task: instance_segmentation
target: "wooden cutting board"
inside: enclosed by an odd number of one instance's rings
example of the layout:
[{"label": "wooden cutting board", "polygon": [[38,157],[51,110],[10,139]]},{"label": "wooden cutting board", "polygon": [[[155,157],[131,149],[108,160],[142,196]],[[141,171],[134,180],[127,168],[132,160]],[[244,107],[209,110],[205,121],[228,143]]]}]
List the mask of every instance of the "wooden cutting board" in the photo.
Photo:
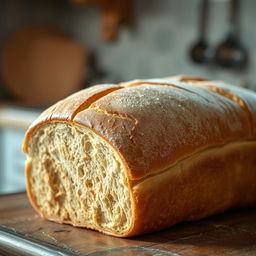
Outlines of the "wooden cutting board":
[{"label": "wooden cutting board", "polygon": [[159,256],[170,255],[175,256],[214,255],[256,255],[256,208],[231,211],[222,215],[209,218],[198,222],[181,224],[167,230],[160,232],[128,239],[111,237],[94,231],[55,223],[41,219],[31,207],[24,192],[19,194],[7,195],[0,196],[0,256],[4,251],[8,255],[10,255],[11,248],[7,249],[3,246],[4,236],[16,236],[20,239],[44,246],[50,250],[57,251],[55,255],[78,255],[107,256],[128,255]]},{"label": "wooden cutting board", "polygon": [[10,36],[5,45],[1,56],[0,71],[2,80],[4,85],[15,100],[22,104],[32,106],[43,106],[50,105],[82,88],[84,81],[84,75],[87,65],[87,52],[84,46],[77,42],[71,37],[58,28],[45,25],[37,25],[32,26],[27,26],[20,29]]}]

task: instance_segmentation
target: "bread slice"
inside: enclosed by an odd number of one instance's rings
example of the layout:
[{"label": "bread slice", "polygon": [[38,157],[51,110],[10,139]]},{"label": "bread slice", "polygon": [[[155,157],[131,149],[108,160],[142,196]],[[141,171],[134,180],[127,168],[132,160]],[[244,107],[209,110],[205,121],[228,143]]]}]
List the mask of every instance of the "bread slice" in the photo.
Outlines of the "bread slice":
[{"label": "bread slice", "polygon": [[142,234],[162,229],[183,221],[191,221],[222,212],[233,207],[256,205],[256,187],[253,182],[256,178],[256,143],[255,139],[256,95],[251,91],[204,79],[178,76],[161,79],[154,79],[142,81],[136,80],[116,85],[100,85],[83,90],[59,102],[44,112],[30,127],[25,138],[23,149],[27,155],[26,170],[27,193],[33,206],[44,218],[55,221],[93,229],[116,236],[124,237]]},{"label": "bread slice", "polygon": [[77,124],[72,124],[65,122],[54,122],[45,125],[36,130],[31,139],[28,149],[28,153],[31,158],[28,162],[27,177],[30,177],[27,182],[30,194],[33,199],[34,205],[41,213],[44,217],[61,222],[71,223],[77,226],[84,226],[84,222],[89,227],[103,228],[107,230],[126,231],[131,224],[131,196],[129,190],[129,182],[122,161],[114,149],[99,136],[89,129]]}]

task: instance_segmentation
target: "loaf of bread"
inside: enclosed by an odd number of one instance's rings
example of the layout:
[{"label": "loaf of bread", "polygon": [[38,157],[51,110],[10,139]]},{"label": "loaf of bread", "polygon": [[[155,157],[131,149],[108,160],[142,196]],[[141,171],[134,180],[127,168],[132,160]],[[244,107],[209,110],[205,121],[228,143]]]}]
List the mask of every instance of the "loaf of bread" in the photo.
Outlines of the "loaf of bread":
[{"label": "loaf of bread", "polygon": [[251,91],[222,83],[195,77],[178,76],[161,79],[139,80],[118,84],[107,84],[94,86],[76,93],[50,107],[32,124],[25,136],[23,151],[27,154],[26,173],[27,193],[33,207],[42,217],[54,221],[92,229],[116,236],[125,237],[143,234],[166,228],[183,221],[193,221],[237,207],[256,205],[256,94]]}]

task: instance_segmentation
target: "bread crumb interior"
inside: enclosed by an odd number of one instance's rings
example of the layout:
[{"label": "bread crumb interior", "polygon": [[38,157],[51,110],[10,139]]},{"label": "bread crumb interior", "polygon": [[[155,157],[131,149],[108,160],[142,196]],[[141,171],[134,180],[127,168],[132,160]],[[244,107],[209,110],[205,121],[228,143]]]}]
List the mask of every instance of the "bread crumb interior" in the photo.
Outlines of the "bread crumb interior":
[{"label": "bread crumb interior", "polygon": [[131,201],[129,190],[128,180],[126,176],[124,167],[117,153],[102,138],[85,127],[75,124],[71,124],[67,122],[51,122],[37,129],[32,135],[29,142],[28,152],[28,156],[31,162],[30,173],[28,177],[27,185],[35,205],[37,206],[42,215],[49,219],[65,223],[70,223],[76,226],[83,226],[97,229],[101,228],[120,233],[124,233],[130,228],[132,216]]}]

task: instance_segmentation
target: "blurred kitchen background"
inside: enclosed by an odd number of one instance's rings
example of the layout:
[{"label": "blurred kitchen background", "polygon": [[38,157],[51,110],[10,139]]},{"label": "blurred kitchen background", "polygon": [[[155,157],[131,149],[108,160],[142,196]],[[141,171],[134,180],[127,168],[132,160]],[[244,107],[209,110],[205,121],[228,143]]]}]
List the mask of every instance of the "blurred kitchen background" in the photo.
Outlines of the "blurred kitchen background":
[{"label": "blurred kitchen background", "polygon": [[148,78],[161,77],[179,74],[186,74],[206,77],[212,79],[222,80],[242,87],[256,88],[256,0],[139,0],[40,0],[35,1],[29,0],[0,0],[0,153],[0,193],[16,192],[24,189],[24,155],[20,152],[25,131],[34,118],[46,107],[71,93],[97,83],[118,82],[138,78]]}]

